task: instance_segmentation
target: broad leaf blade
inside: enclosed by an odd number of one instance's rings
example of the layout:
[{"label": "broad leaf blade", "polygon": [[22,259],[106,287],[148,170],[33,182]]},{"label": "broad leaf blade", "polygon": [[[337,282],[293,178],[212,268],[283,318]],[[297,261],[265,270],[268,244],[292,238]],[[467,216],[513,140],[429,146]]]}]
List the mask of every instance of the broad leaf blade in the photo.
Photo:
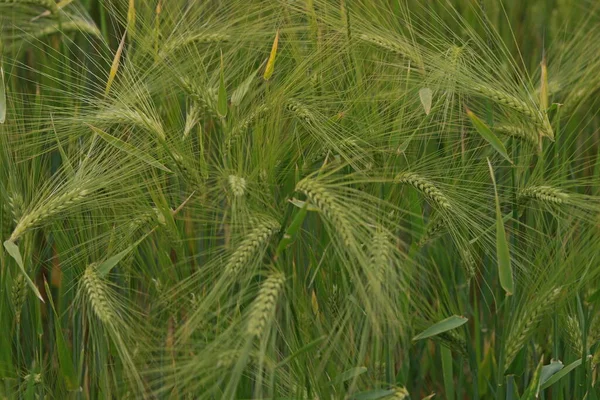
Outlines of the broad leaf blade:
[{"label": "broad leaf blade", "polygon": [[469,118],[479,134],[499,153],[507,160],[512,164],[512,161],[509,156],[504,145],[500,139],[494,134],[488,126],[471,111],[467,107],[466,112]]},{"label": "broad leaf blade", "polygon": [[496,208],[496,244],[498,264],[498,268],[500,283],[507,295],[512,295],[514,292],[514,283],[511,265],[510,252],[507,239],[502,215],[500,205],[493,168],[489,159],[487,160],[494,188]]},{"label": "broad leaf blade", "polygon": [[413,341],[425,339],[456,328],[461,326],[466,323],[468,319],[462,316],[453,315],[453,316],[447,318],[434,324],[416,336],[412,339]]},{"label": "broad leaf blade", "polygon": [[130,144],[119,139],[91,125],[88,125],[94,132],[109,144],[118,149],[132,156],[137,158],[147,164],[151,166],[170,173],[172,171],[157,160],[146,154]]},{"label": "broad leaf blade", "polygon": [[25,270],[24,265],[18,246],[14,242],[10,241],[5,241],[4,246],[8,253],[17,263],[27,283],[30,287],[36,296],[44,303],[43,297],[34,283],[30,278]]}]

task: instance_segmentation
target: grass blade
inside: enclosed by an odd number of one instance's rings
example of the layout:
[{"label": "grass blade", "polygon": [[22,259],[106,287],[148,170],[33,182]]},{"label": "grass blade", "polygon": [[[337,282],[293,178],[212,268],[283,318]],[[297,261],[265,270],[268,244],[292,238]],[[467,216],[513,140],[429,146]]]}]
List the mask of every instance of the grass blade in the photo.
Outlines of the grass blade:
[{"label": "grass blade", "polygon": [[59,362],[59,366],[67,388],[70,391],[77,390],[79,386],[77,376],[72,359],[71,353],[67,345],[61,328],[60,319],[53,302],[51,291],[46,280],[44,280],[45,289],[49,299],[49,301],[55,317],[54,323],[56,344]]},{"label": "grass blade", "polygon": [[451,350],[445,346],[441,346],[441,350],[442,368],[444,385],[446,397],[448,400],[452,400],[456,399],[453,373],[452,354]]},{"label": "grass blade", "polygon": [[429,115],[431,110],[432,104],[432,90],[428,88],[423,88],[419,90],[419,94],[420,100],[426,114],[427,115]]},{"label": "grass blade", "polygon": [[227,100],[227,96],[224,78],[224,65],[223,56],[221,52],[220,76],[220,80],[218,93],[218,97],[217,112],[221,118],[225,118],[227,114],[228,109]]},{"label": "grass blade", "polygon": [[4,72],[3,67],[0,62],[0,124],[4,123],[6,119],[6,108],[7,104],[6,99],[6,92],[4,78]]},{"label": "grass blade", "polygon": [[131,145],[91,125],[88,125],[94,132],[109,144],[120,150],[125,152],[135,157],[149,165],[169,173],[172,172],[171,170],[150,156]]},{"label": "grass blade", "polygon": [[511,265],[510,253],[506,236],[502,213],[500,207],[500,203],[497,190],[493,168],[489,159],[488,160],[488,164],[494,188],[496,208],[496,244],[499,276],[500,282],[507,295],[512,295],[514,292],[514,283]]},{"label": "grass blade", "polygon": [[412,340],[414,341],[423,339],[438,335],[439,334],[456,328],[461,326],[466,323],[468,319],[462,316],[453,315],[453,316],[447,318],[434,324],[419,334],[415,336]]},{"label": "grass blade", "polygon": [[551,386],[559,380],[567,375],[573,370],[582,364],[582,359],[578,359],[560,370],[547,379],[545,382],[541,382],[541,390],[545,389]]},{"label": "grass blade", "polygon": [[508,155],[505,147],[501,140],[494,134],[488,126],[471,111],[467,107],[466,112],[469,118],[479,134],[499,153],[507,160],[512,164],[513,163]]},{"label": "grass blade", "polygon": [[8,253],[17,263],[22,272],[27,283],[33,291],[36,296],[44,303],[43,297],[34,283],[28,275],[25,270],[24,265],[18,246],[14,242],[10,241],[5,241],[4,246]]}]

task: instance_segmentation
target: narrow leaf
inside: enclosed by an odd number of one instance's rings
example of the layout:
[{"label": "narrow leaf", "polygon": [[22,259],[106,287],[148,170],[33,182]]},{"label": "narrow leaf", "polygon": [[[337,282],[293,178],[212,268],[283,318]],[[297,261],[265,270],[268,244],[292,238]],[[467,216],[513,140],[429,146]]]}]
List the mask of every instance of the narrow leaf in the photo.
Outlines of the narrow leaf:
[{"label": "narrow leaf", "polygon": [[71,352],[67,345],[61,328],[60,319],[53,302],[51,291],[46,280],[44,280],[45,287],[48,298],[55,317],[54,323],[55,333],[55,338],[61,374],[60,375],[64,378],[67,390],[72,391],[79,389],[77,376],[73,362]]},{"label": "narrow leaf", "polygon": [[554,374],[548,379],[544,382],[541,383],[541,390],[548,388],[562,378],[569,374],[572,370],[576,368],[582,364],[582,359],[579,359],[563,368],[559,371]]},{"label": "narrow leaf", "polygon": [[6,109],[7,105],[6,98],[6,92],[4,78],[4,73],[2,64],[0,62],[0,124],[4,123],[6,119]]},{"label": "narrow leaf", "polygon": [[434,324],[419,334],[415,336],[412,340],[414,341],[423,339],[438,335],[439,334],[456,328],[466,323],[468,319],[462,316],[453,315],[453,316],[447,318]]},{"label": "narrow leaf", "polygon": [[275,64],[275,60],[277,55],[279,36],[279,30],[277,30],[270,54],[265,70],[263,77],[264,79],[268,81],[271,77],[274,71]]},{"label": "narrow leaf", "polygon": [[231,96],[231,104],[234,106],[239,106],[247,93],[260,68],[263,66],[262,65],[258,69],[252,72],[233,92]]},{"label": "narrow leaf", "polygon": [[467,108],[466,111],[469,118],[479,134],[499,153],[507,160],[512,164],[512,161],[509,156],[504,145],[500,139],[495,135],[487,125],[472,112]]},{"label": "narrow leaf", "polygon": [[365,373],[367,370],[367,368],[363,366],[361,367],[355,367],[343,372],[337,376],[334,382],[335,384],[344,382],[355,378],[360,375]]},{"label": "narrow leaf", "polygon": [[453,400],[456,398],[455,391],[454,379],[453,374],[453,366],[452,353],[450,349],[442,345],[441,350],[442,368],[444,385],[446,397],[447,400]]},{"label": "narrow leaf", "polygon": [[91,125],[88,125],[94,132],[109,144],[116,148],[129,154],[135,157],[149,165],[164,171],[167,172],[173,172],[162,164],[150,156],[133,146],[128,143],[121,140]]},{"label": "narrow leaf", "polygon": [[220,117],[222,118],[226,117],[228,109],[227,98],[224,76],[224,65],[223,56],[221,52],[220,76],[220,80],[218,94],[218,98],[217,111]]},{"label": "narrow leaf", "polygon": [[498,268],[500,283],[507,295],[512,295],[514,292],[514,286],[513,275],[511,265],[510,253],[505,231],[496,184],[493,168],[489,159],[487,160],[494,188],[496,208],[496,245],[498,264]]},{"label": "narrow leaf", "polygon": [[370,390],[357,393],[350,397],[350,400],[377,400],[387,398],[395,392],[391,389],[376,389],[374,390]]},{"label": "narrow leaf", "polygon": [[511,374],[511,375],[506,376],[506,400],[517,400],[520,398],[517,386],[515,382],[515,376]]},{"label": "narrow leaf", "polygon": [[44,303],[43,297],[34,283],[30,278],[27,273],[24,267],[23,261],[18,247],[14,242],[10,241],[5,241],[4,246],[8,253],[17,263],[22,272],[27,283],[30,287],[36,296]]},{"label": "narrow leaf", "polygon": [[136,242],[131,245],[124,250],[120,252],[115,255],[110,257],[98,265],[97,264],[96,271],[98,276],[103,277],[107,275],[122,259],[134,249],[146,238],[148,234],[146,234]]},{"label": "narrow leaf", "polygon": [[288,227],[276,250],[276,258],[292,243],[293,243],[300,229],[305,218],[307,213],[308,203],[305,202],[303,207],[297,212],[294,218]]},{"label": "narrow leaf", "polygon": [[423,88],[419,90],[419,94],[420,100],[426,114],[427,115],[429,115],[431,110],[432,104],[432,93],[431,89],[427,88]]}]

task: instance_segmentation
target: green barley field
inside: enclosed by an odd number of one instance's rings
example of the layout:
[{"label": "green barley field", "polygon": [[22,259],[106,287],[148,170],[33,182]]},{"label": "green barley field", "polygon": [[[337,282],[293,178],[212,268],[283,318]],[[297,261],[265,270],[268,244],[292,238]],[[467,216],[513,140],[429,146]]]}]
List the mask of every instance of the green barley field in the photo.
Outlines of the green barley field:
[{"label": "green barley field", "polygon": [[0,399],[81,399],[464,400],[600,400],[600,1],[587,0],[0,0],[0,285]]}]

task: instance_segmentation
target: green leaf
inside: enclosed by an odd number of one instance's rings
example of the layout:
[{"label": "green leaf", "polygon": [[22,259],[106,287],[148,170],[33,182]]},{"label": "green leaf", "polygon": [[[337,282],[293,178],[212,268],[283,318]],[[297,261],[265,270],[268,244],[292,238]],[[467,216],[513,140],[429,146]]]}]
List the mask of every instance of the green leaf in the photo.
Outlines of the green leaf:
[{"label": "green leaf", "polygon": [[307,213],[308,203],[305,202],[303,207],[297,212],[292,221],[288,227],[276,250],[276,258],[292,243],[293,243],[302,225]]},{"label": "green leaf", "polygon": [[555,374],[560,371],[564,367],[563,363],[559,360],[551,360],[551,363],[542,367],[541,377],[540,380],[540,384],[542,385],[547,381]]},{"label": "green leaf", "polygon": [[124,250],[111,257],[110,257],[101,263],[97,265],[96,270],[98,276],[103,277],[107,275],[121,260],[141,243],[149,234],[149,232],[136,242],[131,245]]},{"label": "green leaf", "polygon": [[255,70],[236,88],[233,92],[231,96],[231,104],[234,106],[239,106],[249,89],[258,72],[258,71],[262,66]]},{"label": "green leaf", "polygon": [[420,100],[426,114],[427,115],[429,115],[431,110],[432,104],[432,93],[431,89],[427,88],[423,88],[419,90],[419,94]]},{"label": "green leaf", "polygon": [[30,278],[27,273],[24,267],[23,261],[18,247],[14,242],[10,241],[5,241],[4,246],[8,253],[17,263],[20,268],[23,275],[27,283],[30,287],[36,296],[43,302],[44,301],[38,289],[34,283]]},{"label": "green leaf", "polygon": [[452,353],[450,349],[444,346],[441,346],[441,354],[442,364],[443,378],[446,397],[447,400],[453,400],[456,398],[455,391],[453,372],[453,366]]},{"label": "green leaf", "polygon": [[72,356],[64,338],[60,323],[60,318],[55,308],[51,292],[46,280],[44,280],[45,287],[48,298],[55,317],[54,323],[55,333],[55,338],[59,362],[59,366],[61,371],[60,375],[64,378],[67,390],[72,391],[76,390],[79,388],[77,376],[72,359]]},{"label": "green leaf", "polygon": [[367,368],[363,366],[361,367],[355,367],[343,372],[337,376],[333,383],[336,384],[344,382],[354,378],[366,372]]},{"label": "green leaf", "polygon": [[0,124],[4,123],[6,119],[6,109],[7,105],[6,98],[6,91],[4,79],[4,72],[3,67],[0,63]]},{"label": "green leaf", "polygon": [[533,400],[537,399],[540,389],[540,381],[543,364],[543,357],[539,363],[530,382],[528,387],[521,398],[521,400]]},{"label": "green leaf", "polygon": [[221,52],[220,76],[220,80],[218,92],[218,97],[217,112],[221,118],[225,118],[227,114],[228,108],[227,100],[227,96],[224,77],[224,67],[223,56]]},{"label": "green leaf", "polygon": [[517,400],[520,398],[517,386],[515,382],[514,375],[511,374],[506,376],[506,400]]},{"label": "green leaf", "polygon": [[508,296],[514,294],[514,283],[509,249],[504,226],[496,184],[493,168],[489,159],[487,159],[494,188],[496,208],[496,244],[500,284]]},{"label": "green leaf", "polygon": [[487,125],[472,112],[467,108],[466,110],[467,114],[475,128],[482,137],[497,151],[507,160],[512,164],[512,161],[509,156],[504,145],[500,139],[495,135]]},{"label": "green leaf", "polygon": [[412,339],[413,341],[425,339],[456,328],[466,323],[468,319],[462,316],[453,315],[453,316],[447,318],[434,324],[416,336]]},{"label": "green leaf", "polygon": [[549,387],[565,376],[574,369],[582,364],[582,359],[579,359],[563,368],[559,371],[554,374],[548,379],[544,382],[541,383],[541,389],[545,389]]},{"label": "green leaf", "polygon": [[151,166],[170,173],[172,171],[168,168],[153,158],[130,144],[119,139],[91,125],[87,125],[92,129],[92,131],[99,136],[109,144],[118,149],[127,153]]},{"label": "green leaf", "polygon": [[350,400],[376,400],[385,398],[393,394],[395,390],[389,389],[376,389],[374,390],[370,390],[357,393],[350,397]]}]

